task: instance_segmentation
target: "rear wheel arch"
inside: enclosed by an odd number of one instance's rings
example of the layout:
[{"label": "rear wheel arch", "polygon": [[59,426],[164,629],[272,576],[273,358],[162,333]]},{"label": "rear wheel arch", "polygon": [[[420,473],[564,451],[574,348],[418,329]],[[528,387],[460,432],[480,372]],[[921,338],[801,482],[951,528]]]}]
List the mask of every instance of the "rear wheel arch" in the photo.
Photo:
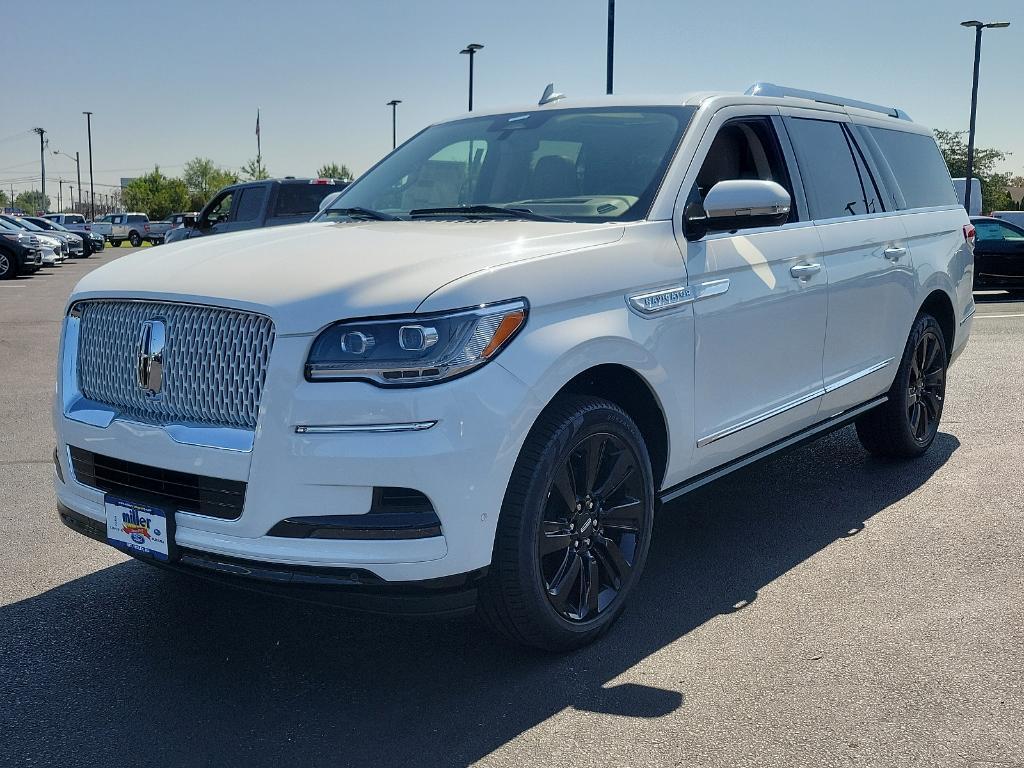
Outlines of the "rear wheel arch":
[{"label": "rear wheel arch", "polygon": [[947,355],[951,355],[953,351],[957,325],[954,305],[948,294],[943,289],[934,289],[925,299],[921,306],[920,311],[928,314],[935,318],[941,328],[946,349]]}]

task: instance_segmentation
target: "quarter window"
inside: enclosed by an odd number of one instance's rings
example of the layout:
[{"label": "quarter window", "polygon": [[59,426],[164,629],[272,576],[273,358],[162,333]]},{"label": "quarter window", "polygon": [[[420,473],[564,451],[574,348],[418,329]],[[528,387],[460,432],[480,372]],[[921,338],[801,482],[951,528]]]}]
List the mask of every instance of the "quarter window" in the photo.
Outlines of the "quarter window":
[{"label": "quarter window", "polygon": [[876,203],[871,202],[864,189],[873,189],[871,179],[862,179],[846,132],[840,123],[815,119],[789,118],[787,124],[807,196],[811,217],[817,220],[863,215],[879,210]]},{"label": "quarter window", "polygon": [[958,200],[943,158],[933,138],[929,135],[872,127],[867,127],[892,170],[909,208],[927,207],[958,204]]}]

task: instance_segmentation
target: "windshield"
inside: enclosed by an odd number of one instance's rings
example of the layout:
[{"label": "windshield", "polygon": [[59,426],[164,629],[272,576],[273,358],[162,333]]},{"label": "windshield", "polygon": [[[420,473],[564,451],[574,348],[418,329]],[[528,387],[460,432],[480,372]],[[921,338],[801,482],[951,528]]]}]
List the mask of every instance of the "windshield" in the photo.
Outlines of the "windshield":
[{"label": "windshield", "polygon": [[5,218],[5,220],[16,228],[22,228],[20,229],[40,232],[44,230],[23,219],[17,218]]},{"label": "windshield", "polygon": [[524,112],[465,119],[430,127],[403,145],[345,190],[334,203],[317,218],[327,220],[345,217],[345,209],[364,208],[405,218],[414,210],[429,215],[429,209],[475,206],[513,207],[560,219],[585,222],[637,220],[646,217],[676,147],[694,108],[693,107],[614,107]]},{"label": "windshield", "polygon": [[52,231],[66,231],[60,225],[45,219],[38,219],[35,218],[26,220],[42,229]]}]

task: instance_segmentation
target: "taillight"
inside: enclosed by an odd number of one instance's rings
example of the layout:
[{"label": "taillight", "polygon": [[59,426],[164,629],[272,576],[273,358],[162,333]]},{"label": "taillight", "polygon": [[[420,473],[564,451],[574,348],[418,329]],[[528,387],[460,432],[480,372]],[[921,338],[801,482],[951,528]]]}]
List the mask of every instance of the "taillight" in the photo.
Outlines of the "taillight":
[{"label": "taillight", "polygon": [[963,233],[965,241],[973,248],[975,246],[976,230],[974,226],[970,224],[963,226]]},{"label": "taillight", "polygon": [[85,226],[84,224],[84,228],[87,232],[91,231],[91,225],[86,224]]},{"label": "taillight", "polygon": [[149,224],[145,224],[144,227],[144,231],[149,232],[150,230],[150,226]]}]

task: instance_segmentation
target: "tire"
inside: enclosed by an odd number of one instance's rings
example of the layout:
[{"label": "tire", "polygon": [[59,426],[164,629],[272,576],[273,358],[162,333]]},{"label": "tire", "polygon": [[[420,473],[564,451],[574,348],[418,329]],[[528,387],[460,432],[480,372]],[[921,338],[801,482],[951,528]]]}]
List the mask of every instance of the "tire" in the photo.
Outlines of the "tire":
[{"label": "tire", "polygon": [[131,247],[137,248],[141,246],[143,242],[143,240],[139,233],[131,231],[128,238]]},{"label": "tire", "polygon": [[111,240],[110,243],[111,247],[120,247],[122,241],[118,240]]},{"label": "tire", "polygon": [[866,413],[855,422],[858,438],[865,449],[878,456],[901,458],[916,458],[928,450],[936,435],[943,410],[948,353],[941,328],[935,317],[923,312],[917,316],[909,337],[894,381],[888,393],[888,401]]},{"label": "tire", "polygon": [[520,452],[501,508],[490,569],[480,588],[477,614],[493,630],[518,643],[552,651],[565,651],[588,644],[608,630],[618,617],[643,570],[649,550],[654,511],[654,485],[650,459],[640,431],[630,417],[616,405],[600,398],[569,396],[554,401],[539,417]]},{"label": "tire", "polygon": [[0,250],[0,280],[8,279],[12,279],[18,275],[18,264],[15,256],[3,250]]}]

